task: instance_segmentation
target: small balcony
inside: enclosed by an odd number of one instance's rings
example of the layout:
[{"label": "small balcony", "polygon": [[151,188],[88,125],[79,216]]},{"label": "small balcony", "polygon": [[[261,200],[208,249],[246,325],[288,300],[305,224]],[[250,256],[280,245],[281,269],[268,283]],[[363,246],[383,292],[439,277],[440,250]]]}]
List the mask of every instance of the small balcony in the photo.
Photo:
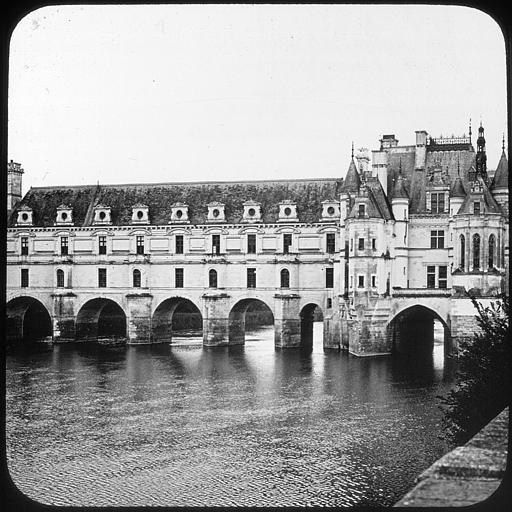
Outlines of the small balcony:
[{"label": "small balcony", "polygon": [[409,298],[420,297],[449,297],[453,294],[451,288],[403,288],[393,287],[391,296],[396,297]]}]

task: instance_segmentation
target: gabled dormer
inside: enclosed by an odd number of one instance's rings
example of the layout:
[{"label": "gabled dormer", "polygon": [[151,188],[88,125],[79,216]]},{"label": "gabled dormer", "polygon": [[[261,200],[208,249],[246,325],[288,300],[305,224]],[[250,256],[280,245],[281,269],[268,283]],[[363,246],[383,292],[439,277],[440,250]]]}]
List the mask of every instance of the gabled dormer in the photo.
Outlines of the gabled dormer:
[{"label": "gabled dormer", "polygon": [[190,222],[189,218],[189,214],[188,205],[180,202],[176,202],[171,207],[171,223],[188,223]]},{"label": "gabled dormer", "polygon": [[328,199],[321,202],[322,208],[320,221],[335,221],[340,218],[340,202],[335,200]]},{"label": "gabled dormer", "polygon": [[447,169],[443,169],[440,164],[436,164],[433,166],[428,168],[426,174],[426,209],[428,213],[437,214],[448,213],[449,209],[449,199],[450,179]]},{"label": "gabled dormer", "polygon": [[112,225],[111,214],[111,207],[100,203],[94,207],[93,225]]},{"label": "gabled dormer", "polygon": [[261,207],[261,203],[251,200],[249,200],[243,203],[244,212],[243,210],[243,222],[261,222],[262,218]]},{"label": "gabled dormer", "polygon": [[290,200],[284,200],[279,203],[279,215],[278,220],[280,223],[285,222],[298,222],[297,207],[296,203]]},{"label": "gabled dormer", "polygon": [[16,226],[33,226],[33,209],[26,205],[22,205],[19,209],[18,207]]},{"label": "gabled dormer", "polygon": [[146,204],[138,203],[132,206],[132,214],[131,223],[139,225],[144,224],[149,224],[149,208]]},{"label": "gabled dormer", "polygon": [[225,207],[224,203],[213,201],[207,205],[208,209],[207,218],[207,223],[222,223],[226,222],[225,213]]},{"label": "gabled dormer", "polygon": [[65,204],[61,204],[58,208],[57,206],[55,225],[58,226],[69,226],[73,225],[73,211],[71,207]]}]

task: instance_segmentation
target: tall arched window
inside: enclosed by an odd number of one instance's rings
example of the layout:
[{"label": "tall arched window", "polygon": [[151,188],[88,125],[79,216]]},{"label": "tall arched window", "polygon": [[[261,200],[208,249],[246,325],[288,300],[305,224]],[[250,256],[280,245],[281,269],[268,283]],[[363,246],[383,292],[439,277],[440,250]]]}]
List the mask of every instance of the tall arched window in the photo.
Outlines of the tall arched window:
[{"label": "tall arched window", "polygon": [[140,270],[136,269],[133,272],[133,287],[141,287],[141,274]]},{"label": "tall arched window", "polygon": [[474,234],[476,235],[473,235],[473,270],[478,270],[480,267],[480,237],[478,234]]},{"label": "tall arched window", "polygon": [[64,275],[64,271],[60,269],[59,269],[56,271],[57,287],[64,287],[64,280],[65,276]]},{"label": "tall arched window", "polygon": [[288,270],[286,269],[282,269],[280,275],[280,282],[281,288],[289,288],[290,284],[290,275]]},{"label": "tall arched window", "polygon": [[212,288],[217,288],[218,283],[217,278],[217,271],[213,269],[212,268],[209,272],[209,287]]},{"label": "tall arched window", "polygon": [[464,235],[461,235],[460,238],[460,267],[463,271],[465,268],[465,239]]},{"label": "tall arched window", "polygon": [[494,267],[495,263],[495,259],[496,241],[495,237],[492,233],[489,237],[488,254],[488,266],[490,269]]}]

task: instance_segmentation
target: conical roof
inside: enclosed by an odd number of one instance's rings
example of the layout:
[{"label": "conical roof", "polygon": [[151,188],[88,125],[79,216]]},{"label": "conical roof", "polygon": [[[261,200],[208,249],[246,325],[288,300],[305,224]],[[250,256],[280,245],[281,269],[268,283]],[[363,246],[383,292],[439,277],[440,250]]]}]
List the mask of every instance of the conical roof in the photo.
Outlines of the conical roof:
[{"label": "conical roof", "polygon": [[503,149],[502,154],[491,185],[491,190],[498,188],[508,188],[508,163],[506,155]]},{"label": "conical roof", "polygon": [[450,197],[455,198],[464,198],[466,197],[466,193],[462,182],[462,180],[459,175],[454,181],[452,187],[450,191]]},{"label": "conical roof", "polygon": [[342,190],[348,192],[354,193],[358,193],[361,182],[359,174],[357,170],[356,165],[352,157],[343,185]]}]

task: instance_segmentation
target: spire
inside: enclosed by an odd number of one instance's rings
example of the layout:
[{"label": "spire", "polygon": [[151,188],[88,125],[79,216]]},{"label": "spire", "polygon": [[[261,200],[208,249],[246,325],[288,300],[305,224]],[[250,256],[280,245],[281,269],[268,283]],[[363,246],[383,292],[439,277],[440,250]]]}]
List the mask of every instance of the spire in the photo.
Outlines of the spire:
[{"label": "spire", "polygon": [[352,155],[349,167],[345,178],[343,184],[342,191],[349,192],[353,194],[357,194],[359,192],[359,188],[361,184],[361,180],[354,160],[353,153],[353,145],[352,148]]},{"label": "spire", "polygon": [[471,118],[469,118],[469,133],[470,145],[471,143],[472,132],[471,125]]},{"label": "spire", "polygon": [[484,129],[481,122],[478,131],[479,133],[477,141],[476,167],[476,174],[480,176],[485,180],[487,179],[487,173],[486,164],[487,160],[485,142]]},{"label": "spire", "polygon": [[458,175],[456,179],[454,181],[452,187],[450,191],[450,197],[453,198],[465,198],[466,194],[460,175]]},{"label": "spire", "polygon": [[502,144],[502,151],[504,154],[505,150],[505,135],[503,131]]},{"label": "spire", "polygon": [[354,159],[354,143],[352,140],[351,153],[351,159]]},{"label": "spire", "polygon": [[497,188],[508,188],[508,162],[504,146],[504,135],[503,140],[502,154],[494,175],[493,180],[489,189],[493,190]]}]

